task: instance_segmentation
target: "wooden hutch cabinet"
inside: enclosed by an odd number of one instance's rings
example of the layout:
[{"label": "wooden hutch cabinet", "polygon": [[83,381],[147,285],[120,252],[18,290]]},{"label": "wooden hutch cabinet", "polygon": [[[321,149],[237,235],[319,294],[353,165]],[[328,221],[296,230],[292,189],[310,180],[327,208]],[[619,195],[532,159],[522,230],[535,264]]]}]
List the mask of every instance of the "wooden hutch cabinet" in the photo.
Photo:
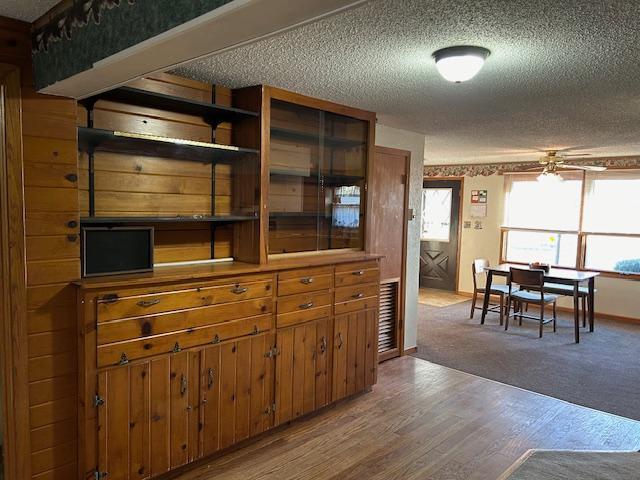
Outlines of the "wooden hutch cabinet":
[{"label": "wooden hutch cabinet", "polygon": [[[79,387],[79,479],[142,480],[163,475],[356,393],[367,391],[376,383],[378,356],[379,257],[365,246],[367,165],[373,143],[373,114],[267,87],[254,87],[232,91],[214,87],[208,93],[223,106],[206,101],[207,86],[188,80],[178,87],[144,80],[82,102],[87,108],[79,120],[81,180],[81,226],[152,225],[156,231],[155,249],[161,260],[151,273],[87,277],[78,281]],[[178,133],[189,138],[177,142]]]}]

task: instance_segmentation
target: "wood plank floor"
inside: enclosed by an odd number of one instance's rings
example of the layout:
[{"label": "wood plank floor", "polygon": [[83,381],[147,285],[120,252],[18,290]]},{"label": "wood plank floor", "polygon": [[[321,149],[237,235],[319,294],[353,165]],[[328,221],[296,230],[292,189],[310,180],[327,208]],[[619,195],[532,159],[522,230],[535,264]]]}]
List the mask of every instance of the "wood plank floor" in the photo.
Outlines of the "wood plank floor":
[{"label": "wood plank floor", "polygon": [[429,288],[421,287],[419,290],[419,303],[436,307],[445,307],[470,300],[469,296],[462,295],[455,292]]},{"label": "wood plank floor", "polygon": [[530,448],[561,449],[640,450],[640,422],[589,409],[450,369],[412,357],[403,357],[380,365],[379,382],[372,392],[344,402],[311,418],[296,422],[243,448],[223,456],[180,476],[180,480],[317,479],[461,479],[493,480]]}]

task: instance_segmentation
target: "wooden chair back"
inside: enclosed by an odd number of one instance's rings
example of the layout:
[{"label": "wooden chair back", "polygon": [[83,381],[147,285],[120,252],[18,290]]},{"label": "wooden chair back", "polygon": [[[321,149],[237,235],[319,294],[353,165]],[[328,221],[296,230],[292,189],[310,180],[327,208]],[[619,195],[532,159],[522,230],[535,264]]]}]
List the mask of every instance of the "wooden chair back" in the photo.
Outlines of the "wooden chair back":
[{"label": "wooden chair back", "polygon": [[510,287],[513,282],[521,287],[519,288],[525,289],[530,288],[543,291],[544,281],[544,276],[545,272],[543,270],[531,269],[523,269],[511,267],[510,269],[509,282]]},{"label": "wooden chair back", "polygon": [[472,276],[473,280],[474,292],[477,291],[478,286],[477,283],[477,274],[481,274],[486,272],[486,269],[490,267],[490,262],[486,259],[481,258],[479,259],[475,259],[472,263]]}]

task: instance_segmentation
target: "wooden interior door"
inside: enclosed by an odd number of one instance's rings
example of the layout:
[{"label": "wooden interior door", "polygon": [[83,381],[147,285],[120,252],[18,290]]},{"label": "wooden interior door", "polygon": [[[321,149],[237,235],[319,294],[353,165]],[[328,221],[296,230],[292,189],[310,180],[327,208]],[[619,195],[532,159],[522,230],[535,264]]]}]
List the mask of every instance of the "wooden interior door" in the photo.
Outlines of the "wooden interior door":
[{"label": "wooden interior door", "polygon": [[453,291],[457,291],[458,253],[462,180],[425,180],[423,186],[422,225],[422,236],[420,250],[420,287],[432,288]]},{"label": "wooden interior door", "polygon": [[401,355],[403,350],[404,303],[405,291],[407,230],[409,218],[408,201],[411,153],[408,151],[376,146],[374,159],[370,164],[369,189],[370,203],[367,251],[385,256],[380,261],[380,281],[381,285],[380,300],[379,357],[381,361]]}]

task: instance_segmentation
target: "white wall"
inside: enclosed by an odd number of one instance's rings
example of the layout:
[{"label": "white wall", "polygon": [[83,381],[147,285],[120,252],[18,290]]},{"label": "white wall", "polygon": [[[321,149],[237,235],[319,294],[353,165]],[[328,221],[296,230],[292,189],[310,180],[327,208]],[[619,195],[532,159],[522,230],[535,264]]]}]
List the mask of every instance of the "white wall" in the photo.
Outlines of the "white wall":
[{"label": "white wall", "polygon": [[[496,175],[487,176],[465,177],[464,182],[463,208],[462,221],[472,221],[471,229],[462,229],[460,259],[460,273],[458,290],[462,292],[472,292],[471,263],[475,258],[487,258],[493,264],[499,263],[500,247],[500,226],[503,220],[504,196],[504,177]],[[602,314],[640,319],[640,282],[628,279],[614,278],[599,276],[596,280],[596,287],[598,291],[595,297],[595,311]],[[470,202],[471,190],[482,189],[488,190],[487,217],[483,219],[477,219],[470,217]],[[561,298],[559,305],[572,309],[572,298]],[[473,225],[475,220],[481,220],[483,224],[483,230],[474,230]]]},{"label": "white wall", "polygon": [[405,312],[405,350],[416,346],[417,336],[418,277],[419,269],[421,191],[423,179],[424,135],[413,132],[397,129],[378,124],[376,128],[376,145],[412,151],[411,153],[409,207],[413,209],[415,218],[409,222],[408,231],[407,250]]}]

